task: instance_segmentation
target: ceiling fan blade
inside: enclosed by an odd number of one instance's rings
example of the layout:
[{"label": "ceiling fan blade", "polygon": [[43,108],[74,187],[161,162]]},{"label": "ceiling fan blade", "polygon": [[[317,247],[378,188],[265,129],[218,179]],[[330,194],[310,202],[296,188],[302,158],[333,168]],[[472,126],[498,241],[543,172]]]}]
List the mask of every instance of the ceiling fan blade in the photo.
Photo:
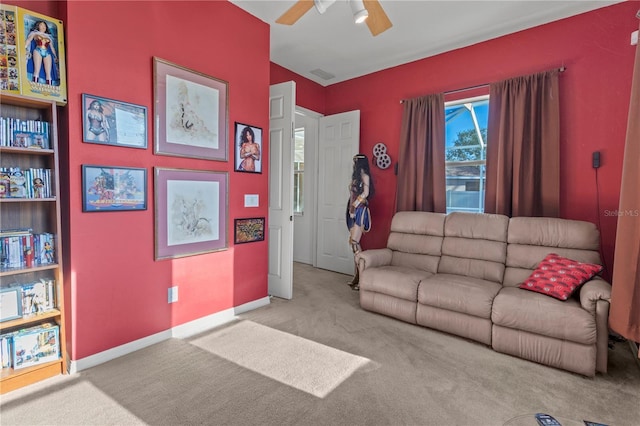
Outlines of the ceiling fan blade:
[{"label": "ceiling fan blade", "polygon": [[287,25],[292,25],[299,19],[309,10],[313,7],[314,3],[313,0],[299,0],[281,16],[276,20],[277,23]]},{"label": "ceiling fan blade", "polygon": [[368,12],[368,17],[365,21],[369,29],[373,36],[376,36],[383,32],[392,27],[392,23],[383,9],[378,0],[363,0],[365,7]]}]

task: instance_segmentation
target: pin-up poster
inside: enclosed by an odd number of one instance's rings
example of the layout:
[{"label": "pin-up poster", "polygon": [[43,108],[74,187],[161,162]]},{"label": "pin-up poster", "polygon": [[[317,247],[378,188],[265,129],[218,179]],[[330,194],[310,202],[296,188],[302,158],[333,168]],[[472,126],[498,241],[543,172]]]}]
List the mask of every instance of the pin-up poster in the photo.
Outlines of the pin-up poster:
[{"label": "pin-up poster", "polygon": [[67,95],[63,22],[57,19],[21,8],[2,4],[0,11],[0,88],[3,93],[22,95],[34,98],[53,100],[62,105],[67,104]]}]

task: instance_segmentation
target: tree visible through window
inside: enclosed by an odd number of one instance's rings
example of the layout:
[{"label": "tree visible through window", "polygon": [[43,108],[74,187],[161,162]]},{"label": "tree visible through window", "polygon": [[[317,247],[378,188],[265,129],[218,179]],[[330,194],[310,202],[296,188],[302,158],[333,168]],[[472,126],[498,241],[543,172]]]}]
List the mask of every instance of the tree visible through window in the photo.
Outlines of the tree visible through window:
[{"label": "tree visible through window", "polygon": [[445,103],[445,116],[446,148],[445,152],[446,166],[446,191],[447,213],[454,211],[483,212],[486,177],[486,150],[489,97],[484,95],[483,97]]}]

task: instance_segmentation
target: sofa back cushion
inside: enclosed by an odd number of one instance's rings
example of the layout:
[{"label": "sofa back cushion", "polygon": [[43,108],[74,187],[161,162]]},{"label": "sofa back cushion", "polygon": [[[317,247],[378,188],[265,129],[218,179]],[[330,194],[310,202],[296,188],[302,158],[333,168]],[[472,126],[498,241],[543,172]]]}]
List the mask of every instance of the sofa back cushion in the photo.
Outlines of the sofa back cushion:
[{"label": "sofa back cushion", "polygon": [[515,217],[510,219],[508,233],[507,257],[505,275],[503,285],[508,286],[517,286],[528,278],[538,265],[548,254],[553,253],[580,262],[602,265],[599,253],[599,231],[593,223],[582,221],[554,218],[526,217]]},{"label": "sofa back cushion", "polygon": [[506,246],[509,218],[503,215],[474,213],[452,212],[446,216],[442,249],[442,256],[438,268],[438,273],[446,273],[467,276],[502,283],[506,258]]},{"label": "sofa back cushion", "polygon": [[437,272],[441,251],[443,236],[445,215],[440,213],[406,211],[408,212],[397,212],[392,220],[387,246],[393,252],[391,264],[395,266],[403,266],[427,271],[433,273]]}]

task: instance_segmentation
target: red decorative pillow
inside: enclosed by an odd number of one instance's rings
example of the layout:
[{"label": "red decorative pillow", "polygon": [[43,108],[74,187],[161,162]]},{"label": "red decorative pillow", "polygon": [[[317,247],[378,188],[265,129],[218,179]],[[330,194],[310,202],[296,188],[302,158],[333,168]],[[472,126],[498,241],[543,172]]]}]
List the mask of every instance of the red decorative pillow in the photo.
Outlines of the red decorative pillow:
[{"label": "red decorative pillow", "polygon": [[520,288],[536,292],[550,296],[563,301],[568,299],[578,287],[603,270],[601,265],[578,262],[553,253],[548,255],[541,261],[536,269],[519,287]]}]

